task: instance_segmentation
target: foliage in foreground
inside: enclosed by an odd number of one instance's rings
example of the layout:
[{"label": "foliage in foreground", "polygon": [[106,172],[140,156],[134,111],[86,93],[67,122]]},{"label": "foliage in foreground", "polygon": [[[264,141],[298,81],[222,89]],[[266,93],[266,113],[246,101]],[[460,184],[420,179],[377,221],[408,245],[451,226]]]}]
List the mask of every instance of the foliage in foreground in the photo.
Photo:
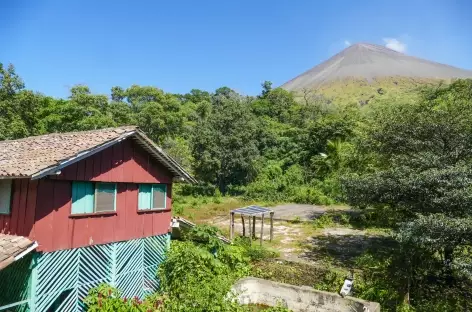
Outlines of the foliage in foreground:
[{"label": "foliage in foreground", "polygon": [[[142,301],[136,298],[131,300],[123,300],[115,289],[105,285],[92,289],[85,301],[90,311],[161,311],[169,312],[186,311],[190,312],[219,311],[249,312],[251,308],[247,306],[242,306],[238,304],[230,293],[231,287],[237,279],[249,275],[251,269],[250,262],[255,259],[259,259],[277,256],[271,252],[259,247],[252,247],[245,243],[233,245],[225,245],[220,240],[215,239],[216,229],[208,226],[200,226],[193,229],[189,234],[186,241],[173,241],[165,262],[160,266],[158,274],[161,284],[160,291]],[[279,306],[265,311],[288,311]]]},{"label": "foliage in foreground", "polygon": [[162,311],[163,305],[163,301],[156,296],[150,296],[143,301],[136,297],[132,298],[123,298],[117,289],[106,284],[102,284],[94,288],[90,289],[88,296],[84,299],[84,303],[87,307],[87,311],[96,312],[139,312]]}]

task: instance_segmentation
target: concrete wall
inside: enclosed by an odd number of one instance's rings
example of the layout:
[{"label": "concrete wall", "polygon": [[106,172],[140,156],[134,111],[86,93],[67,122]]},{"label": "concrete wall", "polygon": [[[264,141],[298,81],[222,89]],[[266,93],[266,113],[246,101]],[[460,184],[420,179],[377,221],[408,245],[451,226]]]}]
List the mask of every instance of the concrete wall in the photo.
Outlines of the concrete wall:
[{"label": "concrete wall", "polygon": [[232,288],[233,293],[237,295],[237,300],[242,304],[263,304],[271,306],[275,306],[279,302],[295,312],[376,312],[380,312],[380,306],[378,303],[365,301],[360,299],[349,297],[342,297],[338,294],[315,290],[312,288],[305,286],[300,287],[292,285],[274,282],[257,278],[250,277],[239,280]]}]

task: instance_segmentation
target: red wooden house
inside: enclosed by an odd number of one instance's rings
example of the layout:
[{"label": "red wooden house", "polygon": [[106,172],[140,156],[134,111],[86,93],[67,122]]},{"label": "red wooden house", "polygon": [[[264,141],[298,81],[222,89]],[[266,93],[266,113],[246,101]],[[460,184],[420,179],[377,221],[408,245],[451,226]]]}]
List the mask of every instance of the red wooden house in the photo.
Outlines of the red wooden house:
[{"label": "red wooden house", "polygon": [[155,277],[157,266],[162,260],[170,238],[169,233],[171,214],[173,181],[195,182],[193,178],[178,164],[135,127],[121,127],[90,131],[45,135],[0,142],[0,233],[0,278],[8,278],[17,287],[0,287],[0,307],[9,305],[13,307],[39,311],[74,311],[82,309],[80,298],[86,294],[88,289],[102,282],[110,283],[122,290],[124,296],[143,296],[157,288],[158,282]]}]

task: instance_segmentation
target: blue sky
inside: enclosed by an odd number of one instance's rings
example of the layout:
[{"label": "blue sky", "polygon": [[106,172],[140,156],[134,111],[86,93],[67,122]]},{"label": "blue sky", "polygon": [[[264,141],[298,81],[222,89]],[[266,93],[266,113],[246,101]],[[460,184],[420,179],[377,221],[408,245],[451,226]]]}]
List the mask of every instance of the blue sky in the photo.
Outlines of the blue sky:
[{"label": "blue sky", "polygon": [[472,70],[472,2],[464,0],[335,1],[283,1],[247,0],[193,1],[47,0],[39,1],[17,0],[2,0],[0,4],[0,36],[2,44],[0,51],[0,63],[13,63],[28,88],[57,97],[67,97],[70,86],[77,84],[87,84],[94,93],[109,94],[112,86],[128,87],[132,84],[157,86],[168,92],[183,93],[195,88],[211,91],[226,85],[244,94],[254,95],[259,93],[261,81],[270,80],[277,86],[342,50],[347,43],[370,42],[405,50],[409,54]]}]

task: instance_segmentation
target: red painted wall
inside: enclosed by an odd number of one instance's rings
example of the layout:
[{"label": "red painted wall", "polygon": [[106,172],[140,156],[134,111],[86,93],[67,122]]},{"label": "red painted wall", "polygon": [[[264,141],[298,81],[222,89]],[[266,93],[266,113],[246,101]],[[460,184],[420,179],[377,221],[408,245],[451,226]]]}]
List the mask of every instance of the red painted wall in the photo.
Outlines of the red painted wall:
[{"label": "red painted wall", "polygon": [[11,210],[11,215],[0,215],[0,228],[2,233],[25,236],[29,236],[33,231],[35,214],[35,210],[37,202],[37,189],[38,181],[32,181],[28,179],[15,179],[12,183]]},{"label": "red painted wall", "polygon": [[130,139],[127,139],[108,148],[98,153],[69,166],[61,170],[61,174],[53,178],[65,180],[82,180],[91,181],[114,182],[156,183],[172,183],[172,175],[169,170],[153,159],[153,157],[142,148]]},{"label": "red painted wall", "polygon": [[[169,229],[171,217],[171,209],[172,178],[171,173],[161,165],[157,163],[140,147],[128,139],[77,163],[63,169],[60,175],[39,180],[19,179],[13,180],[11,215],[0,215],[0,228],[2,232],[16,235],[27,236],[39,243],[38,251],[52,251],[120,241],[167,233]],[[71,196],[73,180],[117,182],[116,215],[102,215],[83,217],[71,216]],[[151,183],[167,183],[167,210],[157,212],[137,212],[138,194],[138,183]]]}]

